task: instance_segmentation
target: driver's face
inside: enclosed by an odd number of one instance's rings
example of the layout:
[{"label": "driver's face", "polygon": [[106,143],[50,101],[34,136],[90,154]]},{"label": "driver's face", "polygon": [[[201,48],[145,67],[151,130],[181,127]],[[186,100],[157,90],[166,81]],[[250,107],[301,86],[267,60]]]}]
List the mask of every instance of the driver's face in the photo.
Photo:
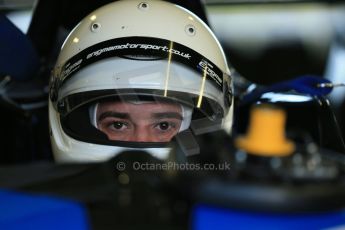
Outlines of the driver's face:
[{"label": "driver's face", "polygon": [[128,102],[102,102],[104,103],[99,103],[97,113],[97,123],[98,129],[105,133],[110,140],[138,142],[168,142],[178,133],[182,120],[182,110],[180,105],[160,102],[146,102],[139,104],[135,104]]}]

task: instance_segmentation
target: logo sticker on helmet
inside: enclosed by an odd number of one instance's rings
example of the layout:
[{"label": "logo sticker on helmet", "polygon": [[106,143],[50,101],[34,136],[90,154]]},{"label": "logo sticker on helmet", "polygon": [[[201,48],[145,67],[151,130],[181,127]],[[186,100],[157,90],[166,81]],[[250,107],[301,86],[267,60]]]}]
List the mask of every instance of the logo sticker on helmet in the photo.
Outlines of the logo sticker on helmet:
[{"label": "logo sticker on helmet", "polygon": [[203,60],[201,61],[200,61],[197,68],[203,70],[201,71],[206,71],[206,74],[214,80],[219,86],[220,87],[222,87],[223,83],[223,79],[213,70],[213,65],[208,62],[204,60]]},{"label": "logo sticker on helmet", "polygon": [[62,68],[60,79],[61,85],[75,73],[85,67],[100,60],[111,57],[142,56],[165,58],[171,61],[175,61],[190,67],[198,72],[202,72],[206,71],[207,79],[205,80],[209,81],[223,93],[223,72],[215,65],[205,57],[191,49],[180,44],[170,41],[162,39],[155,39],[147,37],[127,37],[125,38],[118,38],[102,42],[87,48],[82,51],[68,60]]},{"label": "logo sticker on helmet", "polygon": [[169,48],[168,46],[164,46],[147,44],[143,44],[137,43],[135,44],[129,43],[126,44],[116,45],[103,48],[88,54],[86,59],[89,59],[93,57],[96,57],[102,54],[103,53],[112,51],[116,50],[131,49],[138,49],[162,51],[169,53],[175,54],[185,58],[190,59],[191,57],[192,56],[188,53],[185,53],[175,49]]}]

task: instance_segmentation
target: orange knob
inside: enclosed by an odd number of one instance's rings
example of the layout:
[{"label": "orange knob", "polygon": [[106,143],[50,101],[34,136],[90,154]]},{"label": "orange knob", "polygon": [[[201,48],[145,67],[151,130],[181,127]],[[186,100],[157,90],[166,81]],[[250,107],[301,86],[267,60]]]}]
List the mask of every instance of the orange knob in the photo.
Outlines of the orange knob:
[{"label": "orange knob", "polygon": [[257,155],[270,157],[277,156],[286,156],[292,154],[295,149],[294,143],[286,139],[285,134],[285,129],[286,115],[285,111],[274,106],[261,104],[253,107],[251,113],[249,131],[246,136],[237,138],[235,142],[236,147],[241,149],[249,153]]}]

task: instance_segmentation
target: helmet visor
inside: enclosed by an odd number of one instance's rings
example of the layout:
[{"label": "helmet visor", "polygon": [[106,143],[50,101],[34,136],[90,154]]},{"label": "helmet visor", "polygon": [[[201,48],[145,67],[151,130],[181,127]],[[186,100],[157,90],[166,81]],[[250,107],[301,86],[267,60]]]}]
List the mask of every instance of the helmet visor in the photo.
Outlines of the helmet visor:
[{"label": "helmet visor", "polygon": [[[232,100],[231,81],[230,76],[223,72],[215,65],[206,58],[192,50],[180,44],[161,39],[137,37],[116,39],[103,42],[88,48],[73,57],[61,68],[51,86],[51,99],[68,129],[82,136],[73,123],[80,123],[82,114],[86,117],[83,122],[88,122],[91,126],[104,134],[110,140],[134,142],[167,142],[180,131],[185,130],[191,120],[198,116],[204,116],[211,120],[218,120],[223,118],[228,111]],[[138,131],[142,135],[137,137],[134,131]],[[148,134],[156,136],[149,139]]]}]

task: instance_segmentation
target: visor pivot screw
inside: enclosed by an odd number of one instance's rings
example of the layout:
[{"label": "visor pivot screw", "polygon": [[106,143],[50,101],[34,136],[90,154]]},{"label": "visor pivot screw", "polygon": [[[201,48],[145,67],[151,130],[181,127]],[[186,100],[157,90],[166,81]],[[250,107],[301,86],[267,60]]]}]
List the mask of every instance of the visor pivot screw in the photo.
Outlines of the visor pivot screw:
[{"label": "visor pivot screw", "polygon": [[94,32],[98,32],[100,30],[101,26],[100,24],[95,22],[96,23],[92,23],[91,26],[91,31]]},{"label": "visor pivot screw", "polygon": [[144,2],[143,2],[138,5],[138,9],[143,10],[147,10],[149,7],[148,3]]},{"label": "visor pivot screw", "polygon": [[188,36],[194,36],[196,34],[196,30],[195,26],[191,25],[187,25],[185,28],[185,31]]}]

